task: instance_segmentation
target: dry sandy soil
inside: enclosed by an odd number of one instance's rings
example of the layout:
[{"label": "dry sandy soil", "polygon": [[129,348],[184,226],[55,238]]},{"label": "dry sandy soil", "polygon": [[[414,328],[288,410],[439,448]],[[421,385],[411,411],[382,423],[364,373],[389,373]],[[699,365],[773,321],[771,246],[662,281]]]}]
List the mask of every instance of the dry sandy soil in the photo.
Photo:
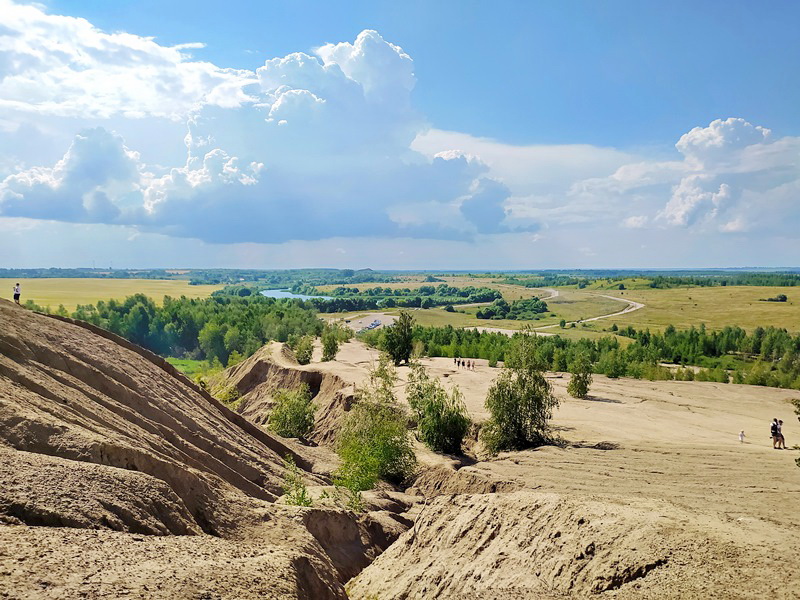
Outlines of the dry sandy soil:
[{"label": "dry sandy soil", "polygon": [[[793,463],[799,452],[772,450],[766,426],[774,416],[784,419],[788,444],[800,442],[800,432],[787,399],[800,395],[786,390],[693,382],[652,382],[596,377],[589,399],[575,400],[565,394],[567,375],[548,376],[561,403],[552,422],[564,445],[486,457],[472,439],[466,456],[439,456],[419,446],[420,474],[409,490],[385,490],[367,496],[368,512],[358,515],[327,504],[304,509],[282,505],[283,454],[293,454],[312,493],[324,489],[337,462],[331,449],[340,423],[377,354],[356,341],[344,345],[336,361],[299,366],[279,344],[271,344],[225,374],[219,385],[236,386],[242,397],[233,413],[156,357],[110,334],[31,313],[0,301],[0,598],[349,598],[368,599],[735,598],[800,597],[800,470]],[[258,425],[266,422],[275,389],[302,384],[312,389],[318,409],[310,446],[272,436]],[[460,387],[474,420],[485,420],[484,398],[498,370],[477,359],[475,371],[459,370],[450,359],[424,359],[431,374]],[[402,402],[408,367],[400,367],[397,391]],[[748,435],[743,445],[736,436],[741,429]]]},{"label": "dry sandy soil", "polygon": [[293,456],[308,486],[323,486],[329,481],[325,466],[298,444],[272,436],[224,406],[156,356],[100,329],[34,313],[0,300],[0,597],[6,598],[205,598],[345,598],[344,585],[411,524],[400,514],[415,503],[399,494],[367,497],[368,512],[358,515],[333,506],[305,509],[282,505],[285,455]]},{"label": "dry sandy soil", "polygon": [[[600,594],[618,598],[757,598],[770,591],[788,598],[800,595],[800,470],[793,464],[798,452],[772,450],[767,424],[774,416],[783,417],[790,446],[800,440],[800,434],[789,399],[800,397],[797,392],[741,385],[691,382],[654,382],[596,376],[589,399],[573,399],[566,394],[567,374],[548,375],[561,404],[553,419],[554,430],[566,440],[564,446],[476,458],[443,457],[418,448],[424,471],[412,491],[428,498],[415,525],[347,586],[352,598],[561,598]],[[378,354],[356,342],[344,345],[336,361],[297,367],[274,346],[268,359],[292,372],[317,373],[324,381],[337,377],[340,394],[349,395]],[[485,420],[484,397],[498,371],[477,359],[475,371],[456,368],[451,359],[423,359],[430,372],[449,384],[457,384],[475,421]],[[255,419],[269,410],[246,395],[242,411]],[[324,410],[315,433],[320,441],[331,440],[329,414]],[[402,399],[407,367],[400,367],[397,394]],[[747,434],[745,444],[737,439],[741,429]],[[320,393],[321,406],[330,406]]]}]

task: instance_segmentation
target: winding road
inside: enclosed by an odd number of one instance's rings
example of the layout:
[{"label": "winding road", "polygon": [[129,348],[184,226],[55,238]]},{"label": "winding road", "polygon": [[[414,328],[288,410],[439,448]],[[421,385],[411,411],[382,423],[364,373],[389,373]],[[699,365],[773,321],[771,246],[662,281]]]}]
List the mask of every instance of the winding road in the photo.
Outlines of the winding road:
[{"label": "winding road", "polygon": [[[612,317],[618,316],[638,310],[646,306],[645,304],[622,298],[601,294],[591,294],[626,303],[626,307],[619,311],[598,316],[575,321],[566,322],[566,326],[579,323],[583,323],[591,321],[595,321]],[[471,329],[483,332],[500,333],[510,336],[520,330],[505,329],[488,327],[468,327],[467,329]],[[537,327],[532,330],[539,335],[556,335],[553,333],[541,331],[543,330],[560,327],[559,323]],[[549,299],[559,296],[558,290],[550,289],[546,289],[552,294],[544,299]]]},{"label": "winding road", "polygon": [[[566,325],[570,325],[573,323],[582,323],[591,321],[595,321],[621,315],[635,311],[645,307],[645,304],[622,298],[601,294],[591,294],[598,296],[627,303],[627,306],[622,310],[616,312],[598,316],[575,321],[567,322]],[[561,326],[559,324],[553,324],[535,328],[536,330],[552,328]]]}]

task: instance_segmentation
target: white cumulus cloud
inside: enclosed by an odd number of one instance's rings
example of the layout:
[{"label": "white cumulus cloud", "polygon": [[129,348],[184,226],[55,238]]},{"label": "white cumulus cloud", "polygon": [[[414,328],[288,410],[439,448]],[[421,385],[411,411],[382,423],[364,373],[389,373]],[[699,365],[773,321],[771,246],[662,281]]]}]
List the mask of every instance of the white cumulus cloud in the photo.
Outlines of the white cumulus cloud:
[{"label": "white cumulus cloud", "polygon": [[223,69],[207,62],[193,60],[188,51],[203,44],[185,44],[171,47],[159,45],[154,39],[122,32],[108,33],[98,29],[85,19],[48,14],[38,5],[22,5],[10,0],[0,0],[0,114],[16,112],[51,115],[105,118],[118,114],[133,117],[154,116],[180,118],[206,103],[229,107],[239,105],[249,99],[243,88],[253,82],[252,73],[243,70]]},{"label": "white cumulus cloud", "polygon": [[[245,96],[227,104],[213,100],[214,85],[188,89],[179,85],[171,91],[178,97],[173,109],[186,109],[185,163],[173,166],[145,164],[135,150],[128,148],[122,137],[101,127],[81,131],[56,165],[20,169],[0,182],[0,215],[134,226],[144,231],[200,239],[214,243],[249,242],[279,243],[289,240],[312,240],[343,236],[404,236],[437,239],[469,239],[477,235],[509,230],[504,204],[510,193],[507,187],[489,175],[487,165],[477,158],[452,150],[431,158],[410,148],[425,123],[412,107],[410,95],[415,83],[412,59],[401,48],[383,39],[376,31],[365,30],[351,43],[327,44],[311,54],[299,53],[269,59],[254,73],[237,72],[227,83],[257,82]],[[80,71],[101,79],[106,66],[127,61],[119,53],[118,44],[139,45],[144,53],[128,60],[136,65],[160,57],[174,75],[186,69],[212,69],[213,65],[188,62],[181,48],[163,48],[151,39],[101,32],[82,19],[49,16],[35,8],[14,6],[18,26],[27,19],[52,24],[60,34],[67,56],[82,56],[86,44],[100,45]],[[44,46],[41,61],[28,70],[44,77],[50,65],[62,60],[52,47]],[[58,88],[69,102],[79,95],[66,84]],[[99,107],[74,106],[86,116]],[[12,63],[22,51],[17,43],[10,52]],[[102,109],[115,110],[116,97]],[[80,40],[63,32],[76,30]],[[193,101],[181,104],[184,94]],[[151,107],[152,115],[164,116]]]},{"label": "white cumulus cloud", "polygon": [[[769,129],[752,124],[741,118],[716,119],[706,127],[696,127],[680,137],[675,147],[683,156],[682,160],[659,161],[653,160],[623,165],[608,177],[589,179],[573,184],[570,195],[604,206],[608,211],[637,212],[632,221],[623,219],[623,224],[638,223],[639,216],[646,216],[650,226],[667,226],[726,232],[758,231],[769,232],[789,232],[796,229],[800,218],[800,204],[790,199],[800,185],[800,137],[775,138]],[[649,215],[642,215],[642,210],[650,210]]]}]

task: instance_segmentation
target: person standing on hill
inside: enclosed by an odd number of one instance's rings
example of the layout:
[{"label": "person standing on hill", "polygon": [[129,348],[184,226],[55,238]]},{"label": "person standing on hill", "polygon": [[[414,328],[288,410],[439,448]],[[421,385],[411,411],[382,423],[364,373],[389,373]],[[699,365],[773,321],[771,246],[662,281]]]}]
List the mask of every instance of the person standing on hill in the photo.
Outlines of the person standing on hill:
[{"label": "person standing on hill", "polygon": [[14,302],[19,305],[20,303],[21,287],[19,283],[17,282],[13,288],[13,292]]},{"label": "person standing on hill", "polygon": [[770,429],[771,435],[773,442],[773,449],[780,449],[775,445],[779,443],[778,430],[778,419],[774,418],[770,425]]},{"label": "person standing on hill", "polygon": [[781,449],[786,449],[785,439],[782,433],[782,427],[783,421],[779,420],[777,424],[777,428],[778,448]]}]

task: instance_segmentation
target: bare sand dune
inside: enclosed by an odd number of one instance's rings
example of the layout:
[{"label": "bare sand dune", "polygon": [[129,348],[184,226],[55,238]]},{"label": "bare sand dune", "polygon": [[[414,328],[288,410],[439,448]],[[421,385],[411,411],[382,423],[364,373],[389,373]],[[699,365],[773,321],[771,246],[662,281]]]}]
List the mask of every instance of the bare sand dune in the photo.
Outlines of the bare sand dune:
[{"label": "bare sand dune", "polygon": [[[343,586],[404,530],[401,518],[389,522],[381,509],[361,516],[334,508],[301,509],[276,503],[283,493],[284,455],[293,456],[309,486],[326,484],[325,476],[313,473],[315,457],[290,441],[276,438],[216,401],[161,359],[113,335],[90,326],[38,315],[5,301],[0,301],[0,591],[5,598],[346,598]],[[396,498],[384,506],[405,509]]]},{"label": "bare sand dune", "polygon": [[[567,445],[512,453],[452,468],[444,464],[422,476],[416,485],[420,494],[443,494],[416,523],[417,538],[410,531],[356,579],[348,588],[354,598],[457,597],[499,598],[583,596],[603,590],[622,598],[756,598],[768,591],[800,598],[800,470],[794,464],[798,451],[773,451],[767,424],[774,416],[783,417],[788,444],[800,442],[800,431],[788,398],[800,397],[797,392],[750,386],[687,382],[654,382],[596,376],[590,399],[574,399],[565,394],[569,375],[553,374],[549,378],[562,404],[553,417],[554,430],[564,438]],[[449,359],[427,359],[430,371],[461,387],[469,410],[478,421],[487,417],[483,403],[495,371],[477,360],[477,371],[458,370]],[[571,514],[594,525],[569,529],[570,542],[561,542],[567,534],[562,527],[558,537],[539,508],[544,501],[556,515]],[[580,544],[593,545],[591,561]],[[744,445],[736,437],[742,429],[747,435]],[[470,515],[469,527],[463,521],[464,510]],[[553,543],[542,545],[542,535]]]},{"label": "bare sand dune", "polygon": [[[750,386],[692,382],[654,382],[596,376],[589,398],[581,400],[566,395],[567,374],[548,374],[561,404],[553,419],[554,430],[566,441],[564,445],[477,459],[439,456],[419,448],[422,472],[411,492],[428,497],[414,526],[347,586],[351,598],[581,598],[594,594],[623,598],[755,598],[771,591],[791,597],[800,591],[800,577],[794,566],[800,563],[800,471],[794,464],[797,451],[773,451],[767,425],[775,415],[784,419],[789,445],[800,439],[789,398],[800,396],[797,392]],[[475,371],[457,368],[452,359],[435,358],[422,360],[432,374],[461,388],[469,411],[478,422],[487,418],[483,400],[498,370],[477,359]],[[348,391],[366,376],[366,370],[377,358],[376,352],[354,342],[345,345],[336,361],[297,367],[276,354],[286,368],[338,377]],[[407,367],[399,367],[398,395],[403,399]],[[747,432],[744,445],[737,438],[740,430]]]},{"label": "bare sand dune", "polygon": [[[441,456],[419,447],[420,471],[411,488],[367,495],[369,511],[360,516],[334,507],[297,508],[280,504],[284,454],[293,454],[313,492],[324,487],[336,462],[332,449],[340,422],[378,353],[355,341],[344,345],[336,361],[299,366],[280,344],[271,344],[225,374],[223,384],[236,386],[242,396],[235,414],[177,373],[166,362],[108,333],[42,316],[0,301],[0,594],[13,598],[356,598],[361,599],[494,598],[726,598],[799,597],[800,581],[800,470],[793,464],[798,452],[773,450],[767,437],[770,418],[783,417],[790,446],[800,439],[788,399],[800,394],[776,389],[694,382],[653,382],[596,377],[589,399],[578,400],[566,396],[567,375],[548,375],[561,402],[552,423],[564,444],[486,458],[472,439],[466,456]],[[267,419],[275,390],[307,383],[319,408],[310,447],[270,435],[259,426]],[[423,359],[431,374],[461,389],[474,420],[485,420],[484,398],[499,371],[476,359],[476,370],[459,369],[451,359]],[[409,367],[400,367],[397,392],[402,401]],[[736,438],[741,429],[749,436],[743,445]]]}]

